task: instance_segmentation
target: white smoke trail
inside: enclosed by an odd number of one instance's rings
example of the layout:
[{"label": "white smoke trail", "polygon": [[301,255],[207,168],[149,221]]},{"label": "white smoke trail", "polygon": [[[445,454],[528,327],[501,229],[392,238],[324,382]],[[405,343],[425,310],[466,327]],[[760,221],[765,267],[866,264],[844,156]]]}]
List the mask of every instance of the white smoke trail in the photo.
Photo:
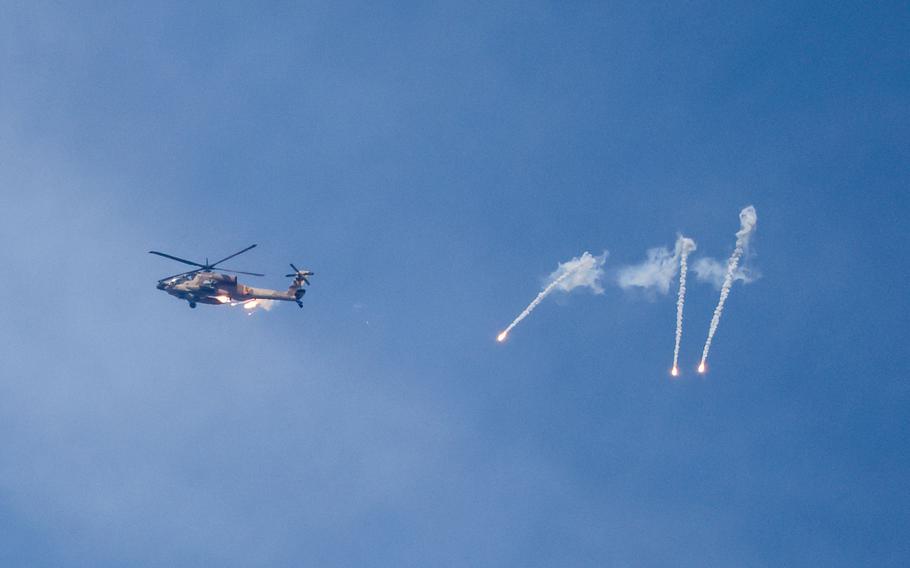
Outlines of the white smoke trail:
[{"label": "white smoke trail", "polygon": [[671,372],[674,376],[678,376],[678,359],[682,335],[683,313],[686,290],[687,264],[687,256],[697,248],[694,240],[681,236],[677,239],[676,250],[680,260],[680,268],[679,289],[678,293],[675,343],[673,359],[673,364]]},{"label": "white smoke trail", "polygon": [[560,264],[556,270],[548,278],[549,282],[531,303],[510,323],[508,327],[497,336],[498,342],[503,342],[514,327],[529,315],[541,302],[547,296],[557,288],[562,291],[569,292],[579,287],[590,287],[596,294],[604,293],[600,281],[603,276],[602,268],[607,255],[606,251],[600,256],[596,257],[585,251],[581,256]]},{"label": "white smoke trail", "polygon": [[558,284],[569,276],[569,273],[565,273],[556,280],[547,285],[537,296],[509,325],[504,331],[500,333],[497,339],[501,342],[505,340],[511,330],[534,310],[547,295],[549,295]]},{"label": "white smoke trail", "polygon": [[702,373],[705,372],[705,366],[712,341],[718,326],[725,302],[729,294],[736,274],[739,261],[748,246],[749,240],[757,222],[757,215],[754,207],[750,205],[740,212],[741,229],[736,233],[736,242],[734,250],[728,261],[723,283],[721,288],[719,301],[714,311],[698,371]]}]

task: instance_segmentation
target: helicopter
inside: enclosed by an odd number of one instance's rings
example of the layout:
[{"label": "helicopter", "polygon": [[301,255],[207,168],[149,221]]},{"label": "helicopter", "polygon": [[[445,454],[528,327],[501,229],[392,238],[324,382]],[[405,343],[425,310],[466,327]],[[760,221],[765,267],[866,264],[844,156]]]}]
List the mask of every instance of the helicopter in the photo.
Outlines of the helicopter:
[{"label": "helicopter", "polygon": [[222,263],[258,246],[254,244],[213,263],[209,263],[207,258],[203,264],[157,251],[149,251],[149,253],[197,267],[190,271],[163,278],[158,281],[156,288],[187,302],[190,308],[196,308],[198,303],[217,305],[228,304],[232,305],[243,304],[248,307],[254,306],[261,300],[295,301],[302,309],[302,299],[306,292],[304,286],[310,284],[308,277],[315,274],[311,271],[298,269],[294,264],[290,264],[293,272],[285,276],[294,279],[287,291],[274,290],[250,287],[239,283],[237,277],[225,273],[262,277],[263,274],[219,268],[217,272],[213,270]]}]

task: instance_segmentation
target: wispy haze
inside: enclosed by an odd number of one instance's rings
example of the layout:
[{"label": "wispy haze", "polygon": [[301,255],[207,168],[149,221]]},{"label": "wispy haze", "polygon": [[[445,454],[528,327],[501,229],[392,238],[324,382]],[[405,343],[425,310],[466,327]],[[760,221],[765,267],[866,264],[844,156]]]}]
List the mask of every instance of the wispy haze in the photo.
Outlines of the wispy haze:
[{"label": "wispy haze", "polygon": [[649,249],[646,254],[646,260],[638,264],[621,268],[618,275],[618,284],[623,289],[635,288],[646,290],[655,290],[663,294],[668,293],[671,283],[678,273],[680,259],[683,254],[689,255],[695,248],[695,242],[691,239],[679,236],[672,251],[664,247],[658,247]]}]

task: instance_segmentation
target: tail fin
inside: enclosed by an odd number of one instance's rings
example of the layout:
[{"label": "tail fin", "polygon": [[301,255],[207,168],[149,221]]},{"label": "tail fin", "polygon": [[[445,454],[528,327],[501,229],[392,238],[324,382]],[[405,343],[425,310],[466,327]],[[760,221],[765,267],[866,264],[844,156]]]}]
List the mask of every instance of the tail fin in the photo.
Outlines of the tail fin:
[{"label": "tail fin", "polygon": [[315,274],[308,270],[301,270],[292,264],[289,264],[294,271],[293,273],[286,275],[286,277],[291,277],[295,279],[290,286],[288,292],[294,295],[295,300],[300,308],[302,306],[302,298],[306,292],[304,286],[311,284],[307,277]]}]

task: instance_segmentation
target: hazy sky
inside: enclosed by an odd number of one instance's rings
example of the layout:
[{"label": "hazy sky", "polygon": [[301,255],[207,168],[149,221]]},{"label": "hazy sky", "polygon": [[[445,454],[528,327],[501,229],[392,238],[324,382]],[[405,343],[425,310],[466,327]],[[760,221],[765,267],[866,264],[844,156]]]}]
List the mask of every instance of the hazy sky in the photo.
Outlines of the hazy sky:
[{"label": "hazy sky", "polygon": [[[910,210],[910,19],[903,3],[678,3],[674,5],[463,1],[445,4],[407,3],[83,3],[0,2],[0,406],[0,564],[12,566],[906,566],[909,561],[910,490],[907,215]],[[621,289],[614,284],[620,267],[643,261],[649,247],[672,247],[679,231],[699,243],[692,259],[730,255],[740,209],[753,203],[759,215],[748,263],[762,277],[733,287],[703,378],[695,372],[718,290],[691,277],[678,380],[670,380],[676,296]],[[289,303],[248,318],[237,309],[188,306],[155,289],[155,281],[183,266],[146,253],[153,249],[195,259],[219,258],[254,242],[260,247],[230,263],[234,268],[268,273],[250,284],[284,289],[288,261],[317,272],[303,310]],[[553,294],[500,345],[494,337],[531,301],[559,262],[608,250],[604,293]]]}]

